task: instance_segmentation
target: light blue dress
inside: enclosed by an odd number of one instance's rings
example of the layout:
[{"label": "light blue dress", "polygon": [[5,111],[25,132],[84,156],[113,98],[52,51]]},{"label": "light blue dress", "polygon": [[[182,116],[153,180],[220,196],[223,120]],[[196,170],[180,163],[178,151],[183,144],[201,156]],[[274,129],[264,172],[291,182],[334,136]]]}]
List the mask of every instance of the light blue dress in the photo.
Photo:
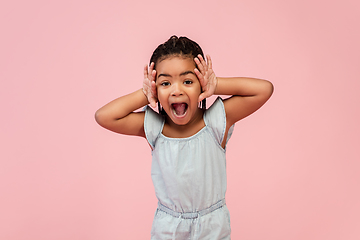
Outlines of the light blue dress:
[{"label": "light blue dress", "polygon": [[[162,134],[165,118],[148,107],[146,108],[144,126],[146,137],[152,149],[152,166],[151,175],[159,205],[155,214],[151,234],[151,240],[161,240],[176,239],[181,240],[196,239],[207,240],[230,239],[230,219],[229,212],[225,204],[225,194],[227,184],[225,150],[221,145],[225,134],[226,124],[226,118],[224,106],[220,96],[210,108],[205,111],[204,116],[205,127],[192,136],[185,138],[173,138],[167,137]],[[233,129],[233,125],[229,131],[226,142],[230,139]]]}]

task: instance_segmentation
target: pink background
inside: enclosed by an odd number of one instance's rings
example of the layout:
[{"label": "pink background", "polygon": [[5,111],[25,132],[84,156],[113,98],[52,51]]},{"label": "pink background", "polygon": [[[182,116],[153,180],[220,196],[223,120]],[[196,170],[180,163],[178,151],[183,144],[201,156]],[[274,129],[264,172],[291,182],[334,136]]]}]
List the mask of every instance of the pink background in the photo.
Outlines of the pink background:
[{"label": "pink background", "polygon": [[360,123],[359,102],[360,76],[360,5],[358,0],[326,1],[301,0],[187,1],[68,1],[1,1],[0,8],[0,108],[0,240],[82,240],[149,239],[153,215],[157,204],[150,176],[151,153],[145,139],[118,135],[101,128],[94,121],[94,112],[107,102],[141,87],[143,65],[147,63],[153,50],[173,34],[188,36],[198,42],[213,59],[214,69],[218,76],[251,76],[271,80],[275,86],[274,95],[260,111],[238,123],[227,152],[228,185],[227,200],[231,215],[232,239],[251,240],[259,239],[276,240],[360,240],[360,165],[359,161]]}]

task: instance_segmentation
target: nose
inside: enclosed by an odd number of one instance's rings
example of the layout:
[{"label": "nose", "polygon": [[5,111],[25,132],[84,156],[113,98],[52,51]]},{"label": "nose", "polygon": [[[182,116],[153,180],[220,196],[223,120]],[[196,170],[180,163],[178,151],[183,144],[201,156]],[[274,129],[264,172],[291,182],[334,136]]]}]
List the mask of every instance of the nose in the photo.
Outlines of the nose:
[{"label": "nose", "polygon": [[179,96],[183,95],[183,92],[180,84],[178,83],[176,83],[172,85],[172,90],[171,95],[174,96]]}]

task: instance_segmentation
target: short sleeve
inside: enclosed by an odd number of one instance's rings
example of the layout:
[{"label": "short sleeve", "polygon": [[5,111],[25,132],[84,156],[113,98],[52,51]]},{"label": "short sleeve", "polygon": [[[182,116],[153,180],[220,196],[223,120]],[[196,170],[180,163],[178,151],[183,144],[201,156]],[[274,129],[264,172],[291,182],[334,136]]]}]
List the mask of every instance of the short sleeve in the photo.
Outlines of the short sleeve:
[{"label": "short sleeve", "polygon": [[[207,109],[204,115],[204,119],[205,123],[211,130],[214,137],[220,145],[223,141],[224,137],[226,128],[226,115],[224,105],[222,100],[221,97],[218,97],[209,109]],[[231,136],[234,128],[234,124],[229,129],[226,142],[227,143]]]},{"label": "short sleeve", "polygon": [[164,118],[152,109],[146,105],[145,109],[144,128],[145,133],[147,141],[148,141],[152,148],[153,149],[154,149],[156,140],[160,133],[161,133],[164,123]]}]

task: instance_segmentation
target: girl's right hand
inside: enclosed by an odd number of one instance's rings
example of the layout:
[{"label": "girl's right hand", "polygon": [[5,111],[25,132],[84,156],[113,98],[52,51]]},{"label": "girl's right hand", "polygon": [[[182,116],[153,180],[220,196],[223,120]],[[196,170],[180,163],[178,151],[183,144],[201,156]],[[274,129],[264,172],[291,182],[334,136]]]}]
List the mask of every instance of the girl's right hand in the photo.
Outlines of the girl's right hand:
[{"label": "girl's right hand", "polygon": [[151,107],[155,108],[156,106],[157,100],[157,96],[155,80],[156,76],[156,71],[154,68],[154,63],[152,62],[149,67],[146,65],[145,64],[144,70],[143,91],[149,102]]}]

